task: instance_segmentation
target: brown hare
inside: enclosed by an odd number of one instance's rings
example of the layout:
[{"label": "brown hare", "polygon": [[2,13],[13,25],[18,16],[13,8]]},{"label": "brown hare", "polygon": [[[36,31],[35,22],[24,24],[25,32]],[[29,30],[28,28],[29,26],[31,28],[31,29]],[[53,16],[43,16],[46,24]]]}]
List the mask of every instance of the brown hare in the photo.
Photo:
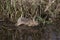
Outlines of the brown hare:
[{"label": "brown hare", "polygon": [[29,26],[34,26],[38,25],[38,23],[37,20],[36,22],[34,18],[32,19],[27,18],[23,17],[19,17],[16,24],[18,26],[22,24]]}]

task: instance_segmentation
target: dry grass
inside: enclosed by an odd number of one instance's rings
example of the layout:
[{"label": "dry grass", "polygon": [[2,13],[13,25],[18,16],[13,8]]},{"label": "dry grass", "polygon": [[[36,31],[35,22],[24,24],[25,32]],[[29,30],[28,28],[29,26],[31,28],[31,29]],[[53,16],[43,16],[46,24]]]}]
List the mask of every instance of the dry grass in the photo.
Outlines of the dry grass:
[{"label": "dry grass", "polygon": [[[0,26],[1,28],[0,29],[2,30],[0,31],[0,40],[5,40],[6,39],[6,40],[20,40],[20,37],[23,37],[21,38],[22,40],[27,40],[27,37],[30,35],[33,37],[33,40],[40,40],[40,38],[41,38],[41,40],[43,40],[44,37],[46,37],[43,35],[46,28],[47,30],[52,31],[50,30],[51,28],[50,29],[47,29],[50,26],[48,25],[48,27],[44,27],[46,24],[53,24],[54,23],[54,25],[56,25],[56,28],[53,27],[53,29],[51,29],[55,31],[58,32],[60,28],[59,26],[60,25],[59,20],[60,20],[60,0],[0,0],[0,20],[3,20],[2,22],[0,22]],[[40,28],[38,28],[39,29],[37,33],[34,32],[31,32],[31,34],[30,34],[30,31],[28,31],[26,30],[24,31],[23,29],[21,33],[19,33],[19,31],[15,28],[15,25],[14,25],[17,21],[19,17],[21,17],[21,15],[23,15],[23,17],[25,17],[25,18],[34,19],[35,21],[38,21],[40,25],[39,25],[36,28],[39,26]],[[42,24],[42,27],[41,27],[41,24]],[[4,23],[3,21],[5,21]],[[58,31],[56,29],[58,29]],[[41,37],[43,37],[42,39]],[[49,39],[46,39],[49,40]],[[6,18],[6,17],[8,17]],[[7,19],[8,18],[8,20]],[[10,24],[12,24],[10,25]],[[13,25],[11,26],[11,25]],[[26,32],[28,32],[26,33]],[[13,22],[14,22],[14,23]],[[58,24],[57,24],[58,23]],[[59,24],[59,25],[58,25]],[[59,28],[59,29],[58,28]],[[20,30],[21,31],[21,30]],[[33,30],[32,30],[33,31]],[[59,33],[60,33],[60,32]],[[20,34],[21,34],[21,35]],[[20,35],[20,36],[19,35]],[[43,36],[44,36],[44,37]]]}]

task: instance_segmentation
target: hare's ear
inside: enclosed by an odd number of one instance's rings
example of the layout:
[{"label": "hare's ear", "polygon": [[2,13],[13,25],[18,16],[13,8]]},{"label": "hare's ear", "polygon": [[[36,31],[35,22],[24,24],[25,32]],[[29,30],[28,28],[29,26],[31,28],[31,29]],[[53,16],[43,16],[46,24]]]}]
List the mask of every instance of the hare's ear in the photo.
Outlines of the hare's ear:
[{"label": "hare's ear", "polygon": [[25,17],[24,16],[23,12],[20,17],[23,18],[21,17]]},{"label": "hare's ear", "polygon": [[33,18],[33,21],[35,21],[36,16],[37,18],[37,14],[36,12]]}]

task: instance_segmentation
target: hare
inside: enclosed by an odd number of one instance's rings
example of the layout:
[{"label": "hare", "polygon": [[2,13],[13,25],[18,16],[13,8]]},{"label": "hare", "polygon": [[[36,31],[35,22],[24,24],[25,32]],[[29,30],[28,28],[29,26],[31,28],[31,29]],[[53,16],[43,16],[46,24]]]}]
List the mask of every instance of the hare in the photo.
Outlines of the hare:
[{"label": "hare", "polygon": [[23,17],[19,17],[16,24],[18,26],[22,24],[29,26],[37,26],[38,24],[37,20],[36,22],[34,18],[32,19]]},{"label": "hare", "polygon": [[34,20],[25,18],[23,17],[21,18],[19,17],[16,24],[18,26],[22,24],[30,26],[34,26],[38,25],[38,22]]}]

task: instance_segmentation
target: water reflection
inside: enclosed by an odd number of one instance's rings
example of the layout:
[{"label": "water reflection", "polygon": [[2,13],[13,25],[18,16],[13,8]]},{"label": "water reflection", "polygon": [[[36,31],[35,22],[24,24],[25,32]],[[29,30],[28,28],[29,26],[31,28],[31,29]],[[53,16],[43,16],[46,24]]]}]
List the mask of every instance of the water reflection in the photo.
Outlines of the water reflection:
[{"label": "water reflection", "polygon": [[32,40],[32,36],[29,35],[28,38],[28,40]]}]

